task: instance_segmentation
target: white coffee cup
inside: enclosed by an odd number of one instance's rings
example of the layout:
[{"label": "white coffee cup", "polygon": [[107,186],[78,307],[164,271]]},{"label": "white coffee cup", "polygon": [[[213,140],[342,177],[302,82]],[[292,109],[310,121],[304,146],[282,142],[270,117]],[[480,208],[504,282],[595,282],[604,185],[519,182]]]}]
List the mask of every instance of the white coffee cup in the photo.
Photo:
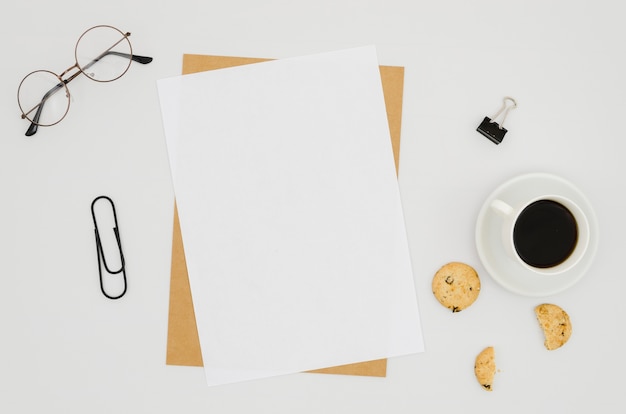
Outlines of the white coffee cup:
[{"label": "white coffee cup", "polygon": [[[504,200],[496,199],[491,202],[490,208],[502,218],[502,240],[506,253],[513,259],[532,272],[542,275],[553,275],[560,274],[574,268],[585,254],[589,245],[590,235],[590,228],[588,220],[582,209],[573,201],[562,196],[549,194],[534,198],[516,205],[512,205]],[[558,257],[553,263],[537,265],[540,260],[529,260],[528,256],[540,256],[544,253],[539,250],[551,252],[553,245],[555,251],[561,252],[553,254]],[[568,226],[552,225],[553,216],[551,212],[555,212],[556,217],[563,216],[564,223],[568,210],[573,218],[573,224],[568,221]],[[568,234],[573,226],[576,234],[575,238],[563,235]],[[530,236],[522,239],[518,234],[525,234]],[[537,217],[542,219],[530,220],[528,217]],[[539,208],[546,208],[543,212]],[[530,251],[533,254],[524,254]]]}]

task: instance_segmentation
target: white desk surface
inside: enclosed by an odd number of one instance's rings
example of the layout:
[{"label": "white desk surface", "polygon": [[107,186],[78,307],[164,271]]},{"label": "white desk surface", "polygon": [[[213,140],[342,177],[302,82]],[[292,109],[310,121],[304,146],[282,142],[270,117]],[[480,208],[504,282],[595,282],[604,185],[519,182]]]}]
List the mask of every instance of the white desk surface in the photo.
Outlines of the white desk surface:
[{"label": "white desk surface", "polygon": [[[623,349],[626,282],[623,270],[626,213],[623,114],[626,107],[625,10],[618,1],[387,1],[179,1],[167,3],[111,0],[98,4],[70,0],[60,3],[37,0],[11,3],[1,13],[2,62],[0,82],[0,293],[0,413],[101,413],[311,413],[520,412],[621,412],[626,358]],[[208,389],[201,368],[165,366],[173,196],[155,80],[180,74],[183,53],[281,58],[371,44],[376,46],[381,64],[405,66],[400,182],[427,352],[389,360],[387,378],[298,374]],[[536,171],[554,173],[573,181],[591,200],[600,223],[600,248],[589,273],[573,288],[548,298],[526,298],[505,291],[486,274],[474,246],[474,223],[483,200],[501,182],[517,174]],[[83,30],[97,24],[110,24],[132,32],[133,51],[156,58],[149,66],[133,65],[124,79],[105,85],[78,79],[69,85],[74,97],[66,120],[27,139],[15,97],[20,79],[35,68],[60,72],[73,64],[73,46]],[[119,302],[108,301],[98,292],[90,202],[101,193],[115,198],[127,262],[129,293]],[[484,280],[481,297],[470,309],[454,315],[439,305],[430,291],[431,276],[441,265],[456,259],[474,265]],[[572,316],[575,334],[565,348],[547,353],[532,308],[544,300],[562,305]],[[474,131],[484,116],[493,114],[506,94],[516,98],[520,106],[508,115],[506,141],[496,147]],[[487,345],[495,345],[499,370],[492,393],[481,390],[473,377],[474,356]]]}]

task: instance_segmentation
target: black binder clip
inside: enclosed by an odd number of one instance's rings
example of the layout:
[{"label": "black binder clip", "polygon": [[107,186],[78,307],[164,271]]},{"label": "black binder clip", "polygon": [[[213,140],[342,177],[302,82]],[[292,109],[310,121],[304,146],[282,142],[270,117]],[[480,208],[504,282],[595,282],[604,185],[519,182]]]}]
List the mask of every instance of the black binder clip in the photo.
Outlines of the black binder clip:
[{"label": "black binder clip", "polygon": [[[485,117],[476,130],[489,139],[497,145],[501,143],[507,131],[503,125],[509,111],[517,107],[516,101],[510,97],[504,97],[502,106],[492,118]],[[502,113],[502,120],[499,124],[495,121]]]},{"label": "black binder clip", "polygon": [[[127,287],[127,283],[125,269],[125,261],[122,248],[115,207],[113,202],[108,196],[99,196],[92,201],[91,209],[95,230],[95,238],[98,262],[100,285],[101,290],[105,297],[112,299],[119,299],[126,293]],[[111,234],[104,233],[100,230],[105,228],[112,229]],[[103,247],[103,241],[107,248],[107,255]],[[113,278],[114,275],[121,275],[121,278]],[[105,275],[103,277],[103,271],[102,266],[104,266]]]}]

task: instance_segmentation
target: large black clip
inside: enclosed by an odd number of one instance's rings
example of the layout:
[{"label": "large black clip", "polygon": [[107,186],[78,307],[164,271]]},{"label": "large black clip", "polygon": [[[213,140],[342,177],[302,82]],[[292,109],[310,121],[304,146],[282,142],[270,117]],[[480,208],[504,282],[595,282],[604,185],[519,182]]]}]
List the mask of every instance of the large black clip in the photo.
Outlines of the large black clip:
[{"label": "large black clip", "polygon": [[[108,299],[119,299],[126,293],[127,287],[127,282],[125,268],[125,260],[123,254],[116,213],[115,206],[112,200],[106,196],[99,196],[92,201],[91,208],[94,226],[100,284],[101,291]],[[104,233],[99,230],[107,227],[107,232]],[[118,275],[121,274],[121,278],[113,278],[112,275]],[[106,281],[103,275],[103,266],[106,273]],[[113,232],[108,232],[110,227]],[[103,244],[107,246],[106,250],[103,246]],[[105,250],[108,252],[105,256]]]},{"label": "large black clip", "polygon": [[[503,100],[503,104],[496,114],[491,118],[485,117],[476,130],[489,139],[497,145],[501,143],[507,131],[503,125],[509,111],[517,107],[516,101],[510,97],[505,97]],[[502,121],[498,124],[495,120],[503,113]],[[510,104],[506,104],[509,102],[510,100]]]}]

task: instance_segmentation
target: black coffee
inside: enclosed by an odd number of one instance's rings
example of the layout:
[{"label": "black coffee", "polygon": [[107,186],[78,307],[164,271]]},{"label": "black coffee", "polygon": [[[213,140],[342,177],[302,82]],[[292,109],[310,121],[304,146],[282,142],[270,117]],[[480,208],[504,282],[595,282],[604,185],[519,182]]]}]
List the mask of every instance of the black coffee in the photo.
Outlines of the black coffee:
[{"label": "black coffee", "polygon": [[531,266],[539,268],[548,268],[556,266],[566,260],[573,251],[577,243],[578,233],[577,223],[573,215],[566,207],[559,203],[551,200],[539,200],[526,207],[519,216],[515,224],[513,235],[513,239],[516,250],[521,259]]}]

